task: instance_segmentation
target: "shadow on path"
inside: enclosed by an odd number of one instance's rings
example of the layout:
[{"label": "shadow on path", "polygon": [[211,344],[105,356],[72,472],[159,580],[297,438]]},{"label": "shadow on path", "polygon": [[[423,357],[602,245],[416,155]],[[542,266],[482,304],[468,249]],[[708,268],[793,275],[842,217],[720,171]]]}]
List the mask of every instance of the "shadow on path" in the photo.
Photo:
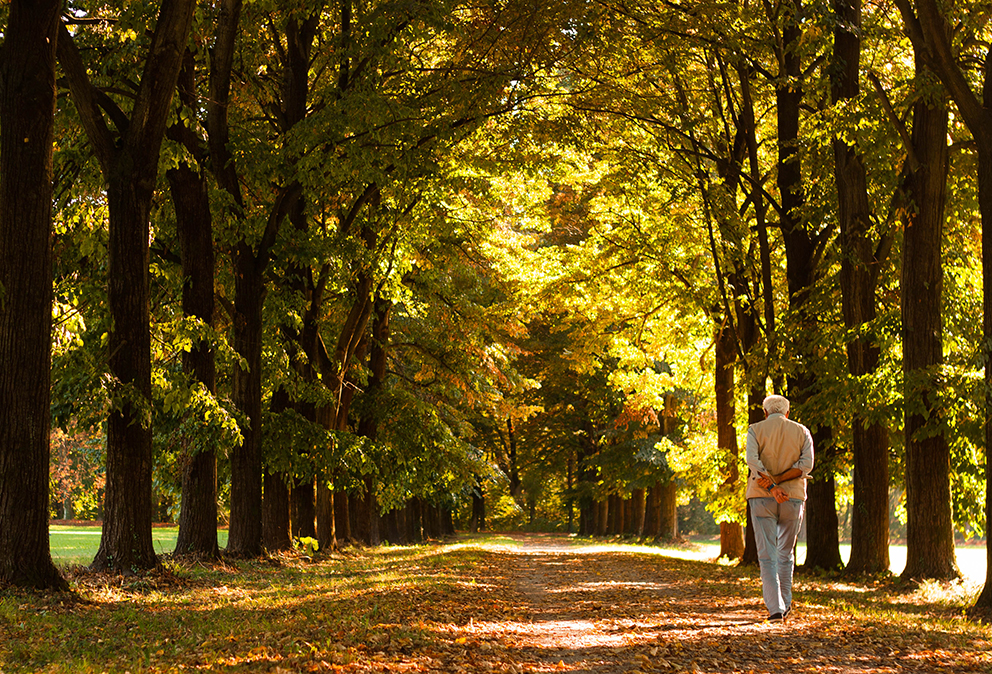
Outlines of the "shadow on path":
[{"label": "shadow on path", "polygon": [[[802,581],[797,582],[796,615],[787,623],[767,623],[754,570],[676,559],[653,553],[620,552],[606,548],[574,546],[561,537],[516,535],[517,547],[492,552],[487,580],[497,597],[496,611],[481,609],[457,630],[465,644],[472,671],[544,672],[563,671],[596,674],[668,671],[711,672],[867,672],[990,671],[970,654],[936,653],[910,640],[897,641],[873,626],[820,617],[817,608],[804,603]],[[472,653],[473,646],[484,648],[495,643],[497,650]]]}]

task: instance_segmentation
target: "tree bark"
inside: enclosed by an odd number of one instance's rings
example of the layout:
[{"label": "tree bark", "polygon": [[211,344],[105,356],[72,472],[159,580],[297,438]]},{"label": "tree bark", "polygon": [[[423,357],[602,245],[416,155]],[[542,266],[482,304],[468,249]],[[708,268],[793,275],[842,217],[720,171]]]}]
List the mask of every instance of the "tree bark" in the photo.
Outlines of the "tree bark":
[{"label": "tree bark", "polygon": [[63,591],[69,586],[51,560],[49,541],[50,377],[52,294],[52,160],[55,100],[56,44],[61,3],[50,0],[12,0],[4,33],[4,51],[0,69],[0,282],[4,294],[0,303],[0,524],[0,584]]},{"label": "tree bark", "polygon": [[608,504],[608,500],[605,498],[594,502],[595,522],[595,535],[601,537],[607,535],[609,509]]},{"label": "tree bark", "polygon": [[662,485],[661,481],[657,481],[649,488],[646,503],[646,510],[644,532],[644,537],[651,540],[657,540],[661,536],[662,516],[661,512],[663,503],[661,495],[662,489]]},{"label": "tree bark", "polygon": [[400,515],[400,510],[393,509],[384,514],[382,519],[384,539],[387,543],[398,544],[405,544],[406,542],[401,532]]},{"label": "tree bark", "polygon": [[630,529],[630,533],[638,537],[643,536],[646,516],[646,493],[644,488],[633,489],[631,500],[632,508],[632,520]]},{"label": "tree bark", "polygon": [[286,482],[286,474],[278,472],[274,473],[264,470],[263,475],[263,546],[268,551],[283,551],[292,549],[291,524],[290,490]]},{"label": "tree bark", "polygon": [[[913,151],[919,166],[910,175],[905,188],[916,209],[908,215],[904,230],[902,296],[906,469],[907,564],[902,574],[904,578],[955,578],[960,576],[955,557],[950,488],[950,452],[947,439],[938,429],[927,428],[927,420],[938,417],[943,356],[941,304],[942,294],[942,238],[949,160],[947,142],[949,111],[945,99],[922,99],[914,105],[912,137]],[[928,72],[918,56],[917,65],[920,78],[925,79]]]},{"label": "tree bark", "polygon": [[231,259],[235,274],[235,315],[232,345],[245,364],[234,366],[232,382],[232,401],[244,417],[241,427],[243,443],[230,451],[231,488],[229,533],[226,553],[230,556],[248,558],[261,556],[263,552],[262,537],[262,475],[261,432],[262,397],[261,363],[264,287],[262,272],[264,268],[247,242],[243,240],[236,245]]},{"label": "tree bark", "polygon": [[[992,371],[988,364],[992,361],[992,146],[980,145],[979,156],[979,199],[983,225],[983,303],[984,307],[983,330],[985,349],[983,360],[986,364],[984,373],[986,417],[984,421],[986,456],[986,501],[985,505],[986,521],[985,532],[992,531],[992,462],[988,457],[992,444]],[[987,615],[992,615],[992,546],[986,545],[986,555],[987,567],[985,584],[973,608],[976,613],[983,612]],[[992,64],[987,56],[985,67],[985,83],[984,100],[992,106],[992,79],[990,75]],[[992,126],[992,110],[987,109],[988,124]]]},{"label": "tree bark", "polygon": [[439,540],[441,537],[441,531],[439,511],[436,505],[421,502],[421,510],[422,516],[424,537],[428,540]]},{"label": "tree bark", "polygon": [[607,507],[606,512],[607,526],[605,534],[612,536],[622,532],[618,521],[622,521],[622,502],[616,494],[611,494],[606,500]]},{"label": "tree bark", "polygon": [[[714,385],[716,406],[717,444],[723,456],[725,471],[724,488],[734,489],[739,481],[739,450],[735,425],[735,366],[737,358],[737,347],[732,328],[726,320],[716,327]],[[744,545],[741,525],[728,521],[720,521],[721,558],[738,559],[743,555]]]},{"label": "tree bark", "polygon": [[[287,473],[263,469],[262,486],[263,490],[262,503],[262,536],[264,548],[269,551],[284,551],[292,548],[291,499],[289,484],[292,477]],[[279,387],[273,393],[270,403],[270,411],[274,414],[278,414],[292,407],[289,394],[283,387]]]},{"label": "tree bark", "polygon": [[[198,170],[184,163],[166,172],[176,215],[184,278],[182,299],[184,315],[195,318],[210,328],[214,325],[214,261],[211,216],[207,183]],[[217,535],[218,514],[217,501],[217,467],[216,452],[211,448],[191,448],[187,444],[182,453],[182,488],[178,535],[174,553],[210,559],[219,558]],[[200,383],[211,394],[216,393],[216,369],[213,349],[207,340],[202,340],[183,356],[183,372],[194,381]]]},{"label": "tree bark", "polygon": [[[264,230],[256,243],[246,235],[233,247],[232,260],[235,273],[234,330],[233,345],[247,367],[235,367],[232,398],[247,423],[242,427],[243,445],[231,452],[231,520],[227,552],[233,556],[256,557],[263,553],[261,514],[262,490],[261,418],[261,372],[262,310],[265,293],[265,275],[278,232],[286,218],[301,209],[302,187],[297,181],[278,187]],[[232,197],[240,213],[244,212],[237,171],[225,141],[229,133],[225,106],[229,98],[231,66],[241,4],[239,0],[229,0],[222,4],[213,54],[217,67],[211,72],[211,87],[219,106],[208,103],[208,124],[213,170],[220,184]],[[273,104],[279,109],[280,133],[285,134],[306,117],[308,95],[309,53],[314,36],[315,14],[301,23],[294,16],[285,23],[285,35],[275,37],[281,42],[285,37],[285,49],[279,49],[283,79],[280,99]]]},{"label": "tree bark", "polygon": [[407,520],[410,542],[415,543],[419,543],[423,541],[424,534],[423,531],[423,510],[421,498],[412,498],[407,505]]},{"label": "tree bark", "polygon": [[660,482],[661,488],[659,495],[660,512],[659,527],[659,539],[664,540],[677,540],[679,533],[677,511],[677,485],[673,479],[667,479]]},{"label": "tree bark", "polygon": [[291,517],[292,525],[292,535],[297,538],[304,537],[317,538],[316,527],[316,500],[315,479],[311,477],[298,480],[294,485],[291,491],[292,513]]},{"label": "tree bark", "polygon": [[[879,365],[880,350],[875,340],[864,330],[876,317],[875,289],[880,261],[875,258],[876,247],[869,235],[872,224],[866,170],[857,147],[843,138],[835,138],[833,142],[835,179],[838,197],[838,218],[840,233],[841,263],[840,283],[845,326],[857,335],[847,345],[848,367],[858,392],[852,407],[852,448],[854,460],[854,503],[851,554],[846,570],[854,575],[887,572],[889,564],[888,483],[888,431],[882,420],[872,419],[871,411],[878,403],[865,398],[857,379],[873,376]],[[856,100],[860,90],[859,83],[861,7],[860,0],[834,0],[833,5],[837,17],[832,72],[832,97],[834,103]]]},{"label": "tree bark", "polygon": [[216,494],[217,490],[217,466],[216,453],[205,450],[188,454],[184,460],[182,482],[182,490],[179,529],[174,554],[215,559],[219,557],[219,546],[217,537],[218,513]]},{"label": "tree bark", "polygon": [[[350,536],[350,530],[347,526],[347,502],[342,493],[335,493],[329,488],[325,477],[318,477],[316,484],[316,535],[320,548],[324,550],[331,550],[336,548],[341,540],[347,541]],[[345,523],[344,527],[340,525],[342,514]]]},{"label": "tree bark", "polygon": [[[348,494],[342,490],[338,489],[332,492],[328,489],[325,493],[329,496],[332,507],[329,513],[332,515],[336,531],[336,537],[338,542],[349,542],[353,539],[350,522],[350,507]],[[318,505],[318,532],[321,532],[321,522],[323,521],[321,517],[320,505]],[[318,483],[318,496],[320,496],[320,483]]]},{"label": "tree bark", "polygon": [[[366,387],[366,393],[371,404],[367,407],[367,411],[359,421],[358,434],[375,443],[378,436],[378,406],[375,400],[384,387],[387,371],[388,346],[390,335],[389,324],[392,306],[391,301],[377,296],[373,305],[373,314],[371,342],[369,360],[370,377]],[[377,497],[377,483],[375,475],[368,475],[364,478],[367,525],[367,544],[376,545],[381,544],[380,523],[380,509]]]}]

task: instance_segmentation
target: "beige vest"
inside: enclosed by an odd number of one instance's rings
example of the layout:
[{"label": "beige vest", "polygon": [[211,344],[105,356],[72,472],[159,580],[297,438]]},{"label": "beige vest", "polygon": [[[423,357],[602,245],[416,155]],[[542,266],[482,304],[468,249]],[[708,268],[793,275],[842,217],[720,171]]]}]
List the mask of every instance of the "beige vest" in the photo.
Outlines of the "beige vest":
[{"label": "beige vest", "polygon": [[[805,427],[798,423],[790,420],[783,415],[775,415],[763,421],[751,425],[750,429],[757,441],[759,458],[771,475],[778,475],[790,469],[799,460],[806,433]],[[806,501],[806,479],[802,477],[784,482],[780,485],[790,498]],[[753,471],[749,471],[746,498],[771,497],[770,493],[758,485],[757,480],[758,476]]]}]

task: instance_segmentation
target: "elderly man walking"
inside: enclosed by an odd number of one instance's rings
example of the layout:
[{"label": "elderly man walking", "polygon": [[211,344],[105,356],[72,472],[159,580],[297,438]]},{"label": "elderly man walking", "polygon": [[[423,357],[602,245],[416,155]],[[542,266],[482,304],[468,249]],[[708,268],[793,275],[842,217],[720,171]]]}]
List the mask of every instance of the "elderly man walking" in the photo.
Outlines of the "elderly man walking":
[{"label": "elderly man walking", "polygon": [[813,467],[813,446],[811,434],[805,426],[788,419],[790,401],[783,396],[771,395],[762,402],[766,420],[750,425],[746,441],[746,459],[750,468],[746,496],[750,505],[759,561],[763,595],[770,621],[781,621],[788,617],[792,607],[792,585],[794,565],[793,551],[802,520],[806,494],[806,480]]}]

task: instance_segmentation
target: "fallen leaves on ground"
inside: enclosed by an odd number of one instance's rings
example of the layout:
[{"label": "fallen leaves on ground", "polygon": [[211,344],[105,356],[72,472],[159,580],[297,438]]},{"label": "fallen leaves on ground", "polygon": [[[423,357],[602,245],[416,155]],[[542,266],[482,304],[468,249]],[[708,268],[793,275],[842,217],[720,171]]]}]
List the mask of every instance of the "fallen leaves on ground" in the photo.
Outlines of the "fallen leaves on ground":
[{"label": "fallen leaves on ground", "polygon": [[651,548],[608,549],[571,544],[563,537],[519,535],[509,539],[464,539],[457,544],[356,550],[313,560],[289,557],[232,566],[173,568],[171,573],[127,579],[71,573],[72,582],[84,601],[10,591],[0,594],[0,672],[343,672],[354,674],[389,672],[503,672],[515,674],[543,672],[635,673],[666,672],[991,672],[990,627],[963,619],[959,609],[914,599],[911,591],[883,583],[841,584],[825,579],[797,577],[795,611],[786,624],[765,623],[756,570],[668,557]]}]

